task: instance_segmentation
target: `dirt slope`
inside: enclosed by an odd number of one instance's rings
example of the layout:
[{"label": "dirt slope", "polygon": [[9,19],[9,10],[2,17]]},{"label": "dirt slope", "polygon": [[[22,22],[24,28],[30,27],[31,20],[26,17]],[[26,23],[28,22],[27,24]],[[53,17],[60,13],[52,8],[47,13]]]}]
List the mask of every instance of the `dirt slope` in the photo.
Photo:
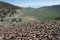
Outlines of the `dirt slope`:
[{"label": "dirt slope", "polygon": [[49,20],[51,21],[42,22],[38,22],[30,24],[26,24],[18,26],[14,25],[7,27],[2,27],[1,25],[0,30],[0,40],[60,40],[60,21],[59,20],[55,21],[56,20]]}]

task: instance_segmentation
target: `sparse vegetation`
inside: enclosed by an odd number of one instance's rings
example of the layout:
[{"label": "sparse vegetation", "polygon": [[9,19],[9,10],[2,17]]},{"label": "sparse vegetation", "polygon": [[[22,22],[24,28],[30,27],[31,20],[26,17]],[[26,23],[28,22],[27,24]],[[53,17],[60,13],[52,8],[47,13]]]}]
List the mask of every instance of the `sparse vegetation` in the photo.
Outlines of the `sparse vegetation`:
[{"label": "sparse vegetation", "polygon": [[0,40],[60,40],[60,5],[55,5],[46,7],[48,6],[45,7],[37,8],[30,8],[32,7],[26,8],[22,8],[8,3],[2,2],[0,2]]},{"label": "sparse vegetation", "polygon": [[[31,8],[30,6],[29,8],[22,8],[11,4],[13,4],[5,3],[5,2],[0,2],[1,8],[0,8],[0,18],[1,20],[0,21],[5,21],[3,23],[6,22],[6,20],[9,20],[7,21],[9,24],[11,23],[11,20],[14,20],[14,17],[16,19],[16,22],[17,22],[17,20],[18,20],[18,23],[20,21],[20,23],[24,23],[25,22],[25,23],[28,23],[33,21],[47,21],[47,20],[52,20],[57,18],[60,17],[60,11],[59,11],[60,9],[59,8],[60,6],[59,5],[48,6],[48,7],[47,6],[46,7],[41,7],[41,8]],[[20,16],[20,11],[22,15]],[[27,15],[29,18],[26,18]],[[5,17],[8,17],[8,18],[5,18]],[[18,20],[18,18],[21,18]],[[9,17],[11,17],[10,19]],[[19,10],[19,9],[21,9]],[[22,19],[20,20],[20,19]],[[23,21],[21,22],[21,21]],[[23,9],[23,10],[22,9]],[[21,11],[22,10],[22,11]],[[33,17],[34,17],[34,18]],[[32,19],[33,18],[33,19]],[[9,22],[10,22],[10,23]]]}]

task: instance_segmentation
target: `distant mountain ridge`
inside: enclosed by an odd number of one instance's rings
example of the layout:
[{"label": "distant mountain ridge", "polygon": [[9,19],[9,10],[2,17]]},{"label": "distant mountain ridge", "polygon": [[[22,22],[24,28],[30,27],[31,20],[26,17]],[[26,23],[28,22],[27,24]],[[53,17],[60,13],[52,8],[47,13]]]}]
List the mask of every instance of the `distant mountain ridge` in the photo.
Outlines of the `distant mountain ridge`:
[{"label": "distant mountain ridge", "polygon": [[60,5],[54,5],[52,6],[46,6],[38,8],[25,8],[24,13],[25,13],[24,16],[28,16],[26,15],[38,17],[39,20],[48,20],[53,19],[57,17],[60,17]]},{"label": "distant mountain ridge", "polygon": [[47,13],[50,12],[51,13],[55,13],[60,14],[60,4],[58,5],[48,6],[39,8],[37,8],[41,10],[41,9]]}]

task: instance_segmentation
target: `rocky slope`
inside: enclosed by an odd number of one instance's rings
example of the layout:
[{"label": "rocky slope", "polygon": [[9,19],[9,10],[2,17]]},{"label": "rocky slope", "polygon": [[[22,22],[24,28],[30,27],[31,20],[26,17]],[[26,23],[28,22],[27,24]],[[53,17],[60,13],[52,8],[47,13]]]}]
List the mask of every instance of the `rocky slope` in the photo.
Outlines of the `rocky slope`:
[{"label": "rocky slope", "polygon": [[1,2],[0,0],[0,16],[3,17],[4,16],[5,18],[8,14],[12,14],[11,15],[16,13],[17,8],[18,9],[22,9],[23,8],[10,4],[5,2]]},{"label": "rocky slope", "polygon": [[42,22],[36,23],[38,22],[30,24],[26,24],[18,26],[14,25],[7,27],[2,27],[1,25],[0,30],[0,40],[60,40],[60,20],[54,21],[56,20],[49,20],[51,21]]}]

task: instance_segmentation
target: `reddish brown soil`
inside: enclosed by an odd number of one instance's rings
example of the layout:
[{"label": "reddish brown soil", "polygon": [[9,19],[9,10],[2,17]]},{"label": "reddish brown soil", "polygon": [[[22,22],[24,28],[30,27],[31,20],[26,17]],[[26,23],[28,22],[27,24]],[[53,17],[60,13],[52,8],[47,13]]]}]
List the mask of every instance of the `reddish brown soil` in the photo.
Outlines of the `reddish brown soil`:
[{"label": "reddish brown soil", "polygon": [[40,22],[39,23],[27,24],[19,26],[14,26],[4,27],[0,27],[0,40],[60,40],[60,21],[59,21],[51,20],[53,21]]}]

